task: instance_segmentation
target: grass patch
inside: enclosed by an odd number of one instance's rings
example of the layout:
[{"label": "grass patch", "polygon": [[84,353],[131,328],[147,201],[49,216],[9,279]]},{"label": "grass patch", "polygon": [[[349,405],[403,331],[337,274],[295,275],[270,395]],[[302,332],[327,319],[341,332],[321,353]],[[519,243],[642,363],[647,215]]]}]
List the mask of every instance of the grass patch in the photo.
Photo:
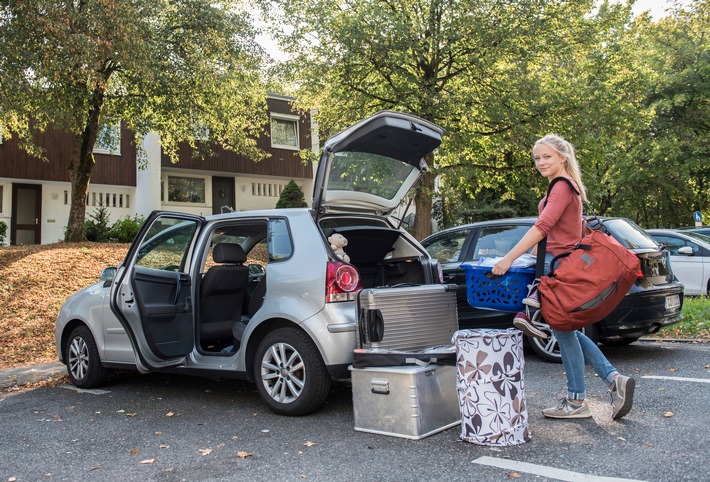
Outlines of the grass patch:
[{"label": "grass patch", "polygon": [[710,339],[710,297],[704,296],[688,296],[684,298],[682,313],[684,319],[680,322],[676,324],[662,329],[657,333],[649,336],[653,338],[693,338]]}]

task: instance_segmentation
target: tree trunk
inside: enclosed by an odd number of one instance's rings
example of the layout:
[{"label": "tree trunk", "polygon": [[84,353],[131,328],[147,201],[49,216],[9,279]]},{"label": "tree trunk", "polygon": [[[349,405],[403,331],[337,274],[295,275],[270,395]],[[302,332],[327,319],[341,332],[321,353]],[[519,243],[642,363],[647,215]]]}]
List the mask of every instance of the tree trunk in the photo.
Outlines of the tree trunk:
[{"label": "tree trunk", "polygon": [[[93,91],[91,105],[87,113],[85,127],[81,134],[74,133],[72,137],[72,148],[70,160],[67,169],[69,173],[71,184],[71,205],[65,238],[66,242],[81,242],[85,240],[85,233],[84,226],[86,210],[86,202],[90,178],[95,162],[93,151],[99,128],[99,119],[102,106],[104,102],[104,92],[98,88]],[[105,76],[107,80],[110,73]]]},{"label": "tree trunk", "polygon": [[[68,222],[65,237],[65,241],[70,242],[80,242],[85,240],[84,226],[86,209],[86,200],[91,173],[95,162],[93,156],[93,142],[90,150],[85,147],[83,141],[86,135],[74,135],[72,139],[72,152],[70,162],[68,168],[71,184],[71,202]],[[95,140],[96,134],[93,135]]]},{"label": "tree trunk", "polygon": [[421,240],[431,234],[432,204],[432,198],[434,190],[434,183],[436,176],[433,172],[424,173],[416,190],[415,201],[416,210],[413,235],[417,240]]}]

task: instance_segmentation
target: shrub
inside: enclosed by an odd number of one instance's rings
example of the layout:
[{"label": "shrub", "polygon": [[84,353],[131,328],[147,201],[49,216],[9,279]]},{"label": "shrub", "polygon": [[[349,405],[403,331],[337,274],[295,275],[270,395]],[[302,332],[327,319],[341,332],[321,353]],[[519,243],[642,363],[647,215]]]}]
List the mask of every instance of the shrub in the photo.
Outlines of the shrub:
[{"label": "shrub", "polygon": [[304,194],[300,187],[291,179],[282,192],[276,205],[276,209],[283,208],[292,208],[307,207],[308,205],[304,198]]},{"label": "shrub", "polygon": [[90,215],[90,219],[86,220],[84,225],[85,231],[85,237],[88,241],[99,242],[106,242],[110,241],[109,215],[108,210],[105,206],[101,205]]},{"label": "shrub", "polygon": [[132,242],[146,219],[142,216],[136,214],[132,219],[129,215],[120,219],[110,227],[109,238],[110,240],[122,243],[128,243]]},{"label": "shrub", "polygon": [[6,238],[7,234],[7,230],[8,226],[7,225],[4,221],[0,221],[0,245],[4,245],[5,243]]}]

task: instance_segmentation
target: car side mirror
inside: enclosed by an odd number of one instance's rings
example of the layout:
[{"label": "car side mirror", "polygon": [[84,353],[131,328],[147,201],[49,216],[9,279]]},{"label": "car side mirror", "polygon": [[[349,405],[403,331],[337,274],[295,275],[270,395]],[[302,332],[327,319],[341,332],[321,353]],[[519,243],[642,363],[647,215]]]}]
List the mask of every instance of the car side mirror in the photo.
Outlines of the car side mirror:
[{"label": "car side mirror", "polygon": [[688,246],[684,246],[678,249],[678,253],[682,255],[692,256],[695,254],[692,247]]},{"label": "car side mirror", "polygon": [[104,282],[108,281],[112,281],[116,275],[117,269],[116,267],[107,267],[102,270],[102,271],[100,275],[99,280]]}]

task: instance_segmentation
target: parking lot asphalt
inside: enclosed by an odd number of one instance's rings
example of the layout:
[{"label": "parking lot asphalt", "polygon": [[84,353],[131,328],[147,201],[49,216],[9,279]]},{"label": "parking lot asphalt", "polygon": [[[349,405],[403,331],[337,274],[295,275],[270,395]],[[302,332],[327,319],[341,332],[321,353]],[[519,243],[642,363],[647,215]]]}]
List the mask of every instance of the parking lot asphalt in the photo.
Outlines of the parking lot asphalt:
[{"label": "parking lot asphalt", "polygon": [[[66,374],[66,366],[60,362],[39,364],[0,370],[0,390],[15,387],[19,387],[48,380],[53,378],[62,376]],[[641,338],[638,342],[662,342],[685,343],[710,343],[710,340],[682,339]]]},{"label": "parking lot asphalt", "polygon": [[[542,481],[560,480],[673,482],[707,480],[707,432],[699,428],[710,424],[705,395],[710,388],[709,343],[646,343],[623,347],[606,347],[604,352],[621,372],[632,374],[638,382],[633,411],[618,422],[611,419],[608,392],[589,368],[586,374],[593,419],[554,421],[543,418],[541,410],[551,405],[564,390],[563,366],[545,362],[533,354],[526,355],[525,380],[531,442],[511,447],[493,447],[463,442],[459,425],[417,441],[359,431],[354,409],[352,386],[348,383],[335,383],[323,408],[305,417],[283,417],[271,413],[258,396],[255,386],[245,381],[218,381],[178,375],[118,373],[103,389],[75,390],[61,370],[55,383],[6,389],[0,396],[0,480],[87,480],[160,481],[305,480],[330,482],[499,480]],[[35,367],[27,371],[14,370],[15,384],[42,372]]]}]

